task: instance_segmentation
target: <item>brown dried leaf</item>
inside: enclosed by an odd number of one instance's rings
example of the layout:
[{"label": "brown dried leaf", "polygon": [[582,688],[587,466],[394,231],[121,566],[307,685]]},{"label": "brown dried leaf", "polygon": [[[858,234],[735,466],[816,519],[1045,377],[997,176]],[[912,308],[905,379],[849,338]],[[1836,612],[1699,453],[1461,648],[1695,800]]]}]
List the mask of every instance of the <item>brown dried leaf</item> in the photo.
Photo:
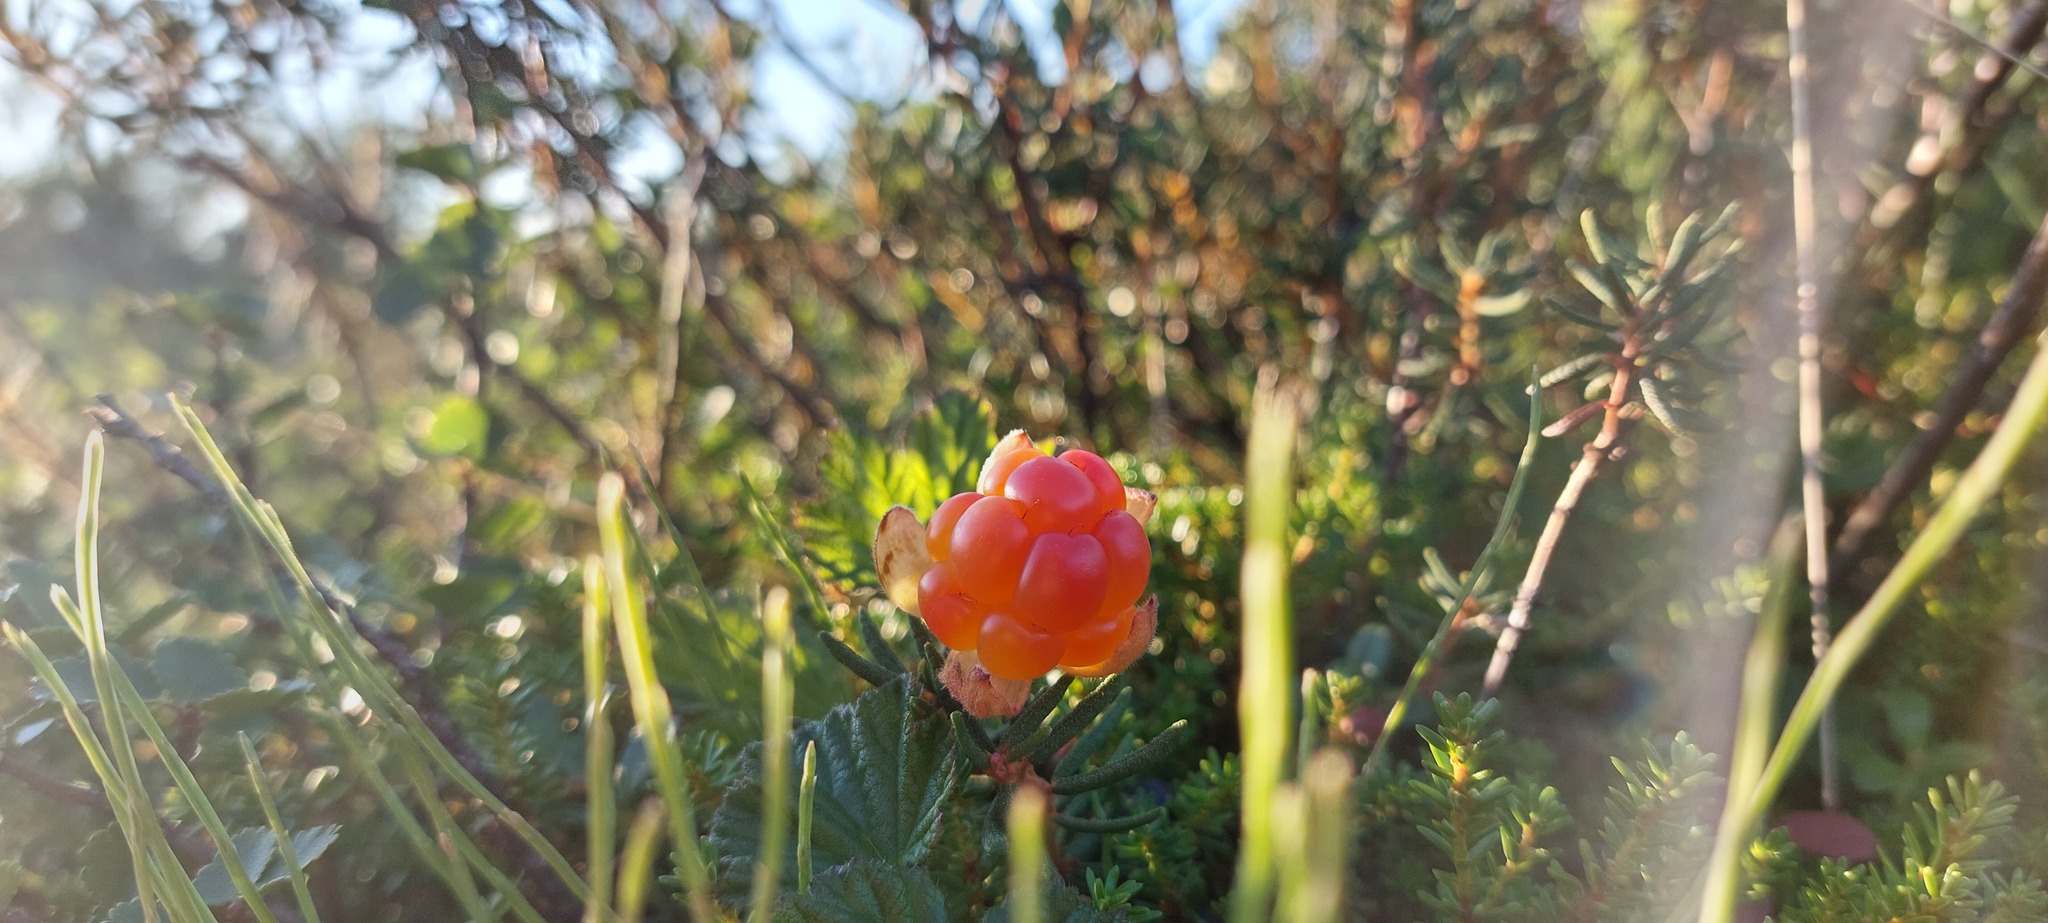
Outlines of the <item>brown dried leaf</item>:
[{"label": "brown dried leaf", "polygon": [[1148,523],[1158,503],[1158,498],[1152,492],[1132,487],[1125,487],[1126,511],[1143,525]]},{"label": "brown dried leaf", "polygon": [[919,614],[918,587],[920,581],[933,562],[926,544],[926,529],[911,510],[901,505],[889,509],[878,525],[872,548],[872,552],[881,589],[896,606],[913,615]]},{"label": "brown dried leaf", "polygon": [[1020,712],[1029,696],[1031,682],[991,676],[980,664],[975,652],[950,652],[940,672],[940,681],[969,714],[977,718],[1012,717]]}]

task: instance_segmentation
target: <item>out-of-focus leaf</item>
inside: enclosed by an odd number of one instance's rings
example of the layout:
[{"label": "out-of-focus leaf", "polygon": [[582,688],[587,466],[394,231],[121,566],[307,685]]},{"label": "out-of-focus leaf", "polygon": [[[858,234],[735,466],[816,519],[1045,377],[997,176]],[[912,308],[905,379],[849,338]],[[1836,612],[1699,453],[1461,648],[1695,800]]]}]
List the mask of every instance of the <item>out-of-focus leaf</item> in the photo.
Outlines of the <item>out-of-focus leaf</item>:
[{"label": "out-of-focus leaf", "polygon": [[419,449],[426,454],[447,457],[464,457],[481,461],[488,444],[490,423],[488,414],[478,402],[466,396],[451,394],[442,398],[431,412],[431,420],[418,440]]},{"label": "out-of-focus leaf", "polygon": [[398,166],[422,171],[450,183],[469,183],[476,173],[476,160],[469,145],[456,143],[429,146],[401,152],[393,159]]},{"label": "out-of-focus leaf", "polygon": [[167,639],[159,644],[149,662],[150,668],[158,680],[166,697],[181,702],[197,702],[246,688],[248,683],[248,673],[237,664],[230,653],[218,645],[197,638],[178,637]]}]

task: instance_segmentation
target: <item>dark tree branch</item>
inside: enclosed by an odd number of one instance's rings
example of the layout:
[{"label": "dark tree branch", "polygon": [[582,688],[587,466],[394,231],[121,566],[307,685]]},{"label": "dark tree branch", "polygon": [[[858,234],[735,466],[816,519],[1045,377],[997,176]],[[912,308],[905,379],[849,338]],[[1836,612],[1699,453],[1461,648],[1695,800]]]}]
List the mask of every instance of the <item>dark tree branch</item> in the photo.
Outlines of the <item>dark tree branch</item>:
[{"label": "dark tree branch", "polygon": [[1832,548],[1833,567],[1838,571],[1849,566],[1863,551],[1872,534],[1910,493],[1925,482],[1965,416],[1979,405],[1986,389],[2000,367],[2023,340],[2026,333],[2034,329],[2048,295],[2048,222],[2044,222],[2030,243],[2005,294],[1980,333],[1976,345],[1962,363],[1934,409],[1932,421],[1847,516]]}]

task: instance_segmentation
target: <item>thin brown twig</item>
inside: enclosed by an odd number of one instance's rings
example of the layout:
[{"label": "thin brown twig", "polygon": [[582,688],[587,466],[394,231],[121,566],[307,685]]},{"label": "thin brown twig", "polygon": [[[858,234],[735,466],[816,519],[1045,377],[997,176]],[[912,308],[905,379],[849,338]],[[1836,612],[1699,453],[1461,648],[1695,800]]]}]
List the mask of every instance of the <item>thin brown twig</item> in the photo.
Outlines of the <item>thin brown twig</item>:
[{"label": "thin brown twig", "polygon": [[1912,491],[1924,484],[1965,417],[1981,403],[1984,392],[1999,369],[2037,323],[2048,295],[2048,221],[2042,222],[2013,275],[2007,291],[1980,332],[1976,344],[1952,378],[1920,435],[1883,474],[1875,487],[1860,500],[1845,519],[1831,551],[1835,568],[1846,568],[1860,556],[1874,532]]},{"label": "thin brown twig", "polygon": [[1600,431],[1585,446],[1566,483],[1561,490],[1535,546],[1530,562],[1514,597],[1509,617],[1498,640],[1483,681],[1482,696],[1489,698],[1496,696],[1522,637],[1529,627],[1533,606],[1562,535],[1585,490],[1607,461],[1617,456],[1624,435],[1635,417],[1630,404],[1635,371],[1635,345],[1626,345],[1616,363]]}]

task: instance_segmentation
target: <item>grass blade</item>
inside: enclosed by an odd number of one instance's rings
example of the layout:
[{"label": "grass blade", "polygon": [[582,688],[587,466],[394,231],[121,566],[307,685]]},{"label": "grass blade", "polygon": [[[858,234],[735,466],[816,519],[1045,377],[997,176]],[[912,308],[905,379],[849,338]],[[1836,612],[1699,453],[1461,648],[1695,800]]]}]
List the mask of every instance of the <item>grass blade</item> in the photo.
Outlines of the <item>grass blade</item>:
[{"label": "grass blade", "polygon": [[613,736],[608,716],[608,653],[611,634],[603,562],[594,556],[585,559],[583,568],[584,586],[582,653],[584,676],[584,711],[586,806],[590,895],[583,917],[584,923],[602,923],[611,913],[618,812],[612,782],[616,767]]},{"label": "grass blade", "polygon": [[775,892],[781,877],[789,811],[789,756],[794,692],[788,670],[788,656],[792,641],[790,602],[787,591],[780,587],[769,590],[763,612],[762,694],[763,700],[763,743],[762,756],[764,801],[760,847],[753,876],[748,918],[755,923],[768,923],[772,914]]},{"label": "grass blade", "polygon": [[1290,755],[1294,702],[1293,629],[1289,593],[1290,552],[1289,521],[1294,506],[1293,457],[1301,407],[1294,392],[1266,380],[1254,398],[1246,467],[1244,552],[1241,570],[1242,634],[1242,674],[1238,704],[1242,743],[1242,840],[1229,916],[1233,923],[1270,921],[1276,874],[1274,798]]},{"label": "grass blade", "polygon": [[673,721],[670,699],[655,673],[646,611],[637,579],[630,571],[623,481],[613,472],[601,477],[597,491],[600,539],[614,621],[636,723],[643,738],[666,814],[690,914],[695,923],[715,923],[718,919],[710,894],[709,874],[699,844],[691,792],[673,738]]}]

